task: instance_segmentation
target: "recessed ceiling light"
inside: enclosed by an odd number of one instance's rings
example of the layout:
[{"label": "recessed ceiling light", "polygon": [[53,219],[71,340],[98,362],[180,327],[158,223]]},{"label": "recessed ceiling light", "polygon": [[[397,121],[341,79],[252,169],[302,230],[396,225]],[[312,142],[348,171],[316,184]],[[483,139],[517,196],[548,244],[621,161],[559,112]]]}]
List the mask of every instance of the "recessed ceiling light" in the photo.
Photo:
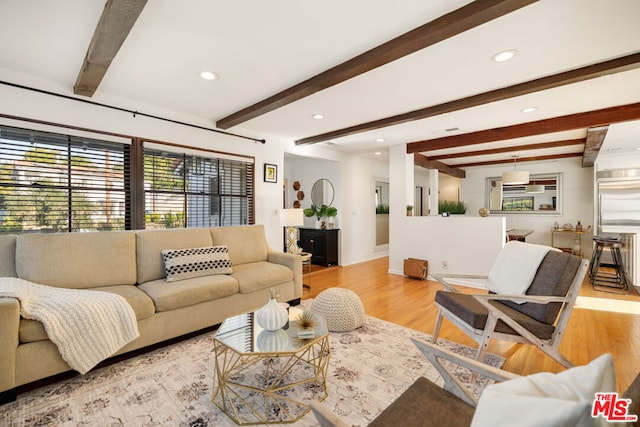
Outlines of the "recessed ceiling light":
[{"label": "recessed ceiling light", "polygon": [[517,51],[515,50],[506,50],[498,53],[493,56],[492,59],[495,62],[503,62],[507,61],[511,59],[516,55]]},{"label": "recessed ceiling light", "polygon": [[374,141],[379,142],[385,142],[385,138],[378,138]]},{"label": "recessed ceiling light", "polygon": [[218,78],[218,76],[214,73],[210,71],[204,71],[200,73],[201,78],[202,78],[206,80],[214,80]]},{"label": "recessed ceiling light", "polygon": [[382,152],[378,151],[379,152],[374,152],[374,155],[378,156],[382,155]]},{"label": "recessed ceiling light", "polygon": [[521,110],[522,113],[531,113],[537,110],[537,107],[528,107]]},{"label": "recessed ceiling light", "polygon": [[312,117],[313,119],[320,120],[324,118],[324,115],[322,114],[314,114]]}]

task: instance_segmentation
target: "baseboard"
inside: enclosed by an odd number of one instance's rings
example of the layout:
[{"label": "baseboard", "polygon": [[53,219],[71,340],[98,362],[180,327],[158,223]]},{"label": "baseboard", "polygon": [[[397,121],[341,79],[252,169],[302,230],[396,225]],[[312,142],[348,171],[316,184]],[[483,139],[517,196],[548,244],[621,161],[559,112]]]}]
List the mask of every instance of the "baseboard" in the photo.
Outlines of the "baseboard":
[{"label": "baseboard", "polygon": [[17,398],[17,388],[1,392],[0,393],[0,405],[2,405],[15,401]]}]

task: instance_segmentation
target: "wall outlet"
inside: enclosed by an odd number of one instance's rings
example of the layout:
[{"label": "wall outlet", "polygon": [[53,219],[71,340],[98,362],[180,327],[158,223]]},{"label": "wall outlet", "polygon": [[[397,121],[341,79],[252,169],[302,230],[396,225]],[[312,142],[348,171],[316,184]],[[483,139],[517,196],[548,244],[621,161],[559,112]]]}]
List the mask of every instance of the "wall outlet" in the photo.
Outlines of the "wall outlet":
[{"label": "wall outlet", "polygon": [[443,259],[441,264],[443,269],[448,269],[448,261]]}]

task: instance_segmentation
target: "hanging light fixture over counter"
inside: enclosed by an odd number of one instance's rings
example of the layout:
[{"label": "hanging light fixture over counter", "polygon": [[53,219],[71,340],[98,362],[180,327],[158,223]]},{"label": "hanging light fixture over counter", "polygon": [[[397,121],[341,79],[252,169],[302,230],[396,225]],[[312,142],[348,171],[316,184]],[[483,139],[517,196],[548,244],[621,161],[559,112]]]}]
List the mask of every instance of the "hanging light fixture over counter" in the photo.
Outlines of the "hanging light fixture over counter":
[{"label": "hanging light fixture over counter", "polygon": [[525,193],[544,193],[545,191],[545,186],[543,185],[536,185],[534,181],[534,184],[528,185],[525,186]]},{"label": "hanging light fixture over counter", "polygon": [[516,162],[518,156],[514,156],[514,170],[508,171],[502,173],[502,181],[504,185],[510,185],[529,184],[529,172],[527,171],[516,170],[517,165]]}]

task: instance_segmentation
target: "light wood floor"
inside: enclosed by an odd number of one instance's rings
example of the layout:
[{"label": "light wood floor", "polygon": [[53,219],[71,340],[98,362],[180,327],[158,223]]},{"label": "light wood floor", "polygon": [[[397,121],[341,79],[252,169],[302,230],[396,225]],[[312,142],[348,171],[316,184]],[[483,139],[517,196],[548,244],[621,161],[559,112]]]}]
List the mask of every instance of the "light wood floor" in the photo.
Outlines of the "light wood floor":
[{"label": "light wood floor", "polygon": [[[619,392],[625,391],[640,370],[640,296],[635,294],[624,296],[594,291],[587,278],[582,287],[579,299],[595,302],[599,309],[574,308],[560,350],[575,365],[584,364],[604,353],[611,353],[614,360],[617,388]],[[311,290],[304,295],[303,299],[314,297],[323,290],[332,287],[340,287],[350,289],[357,293],[363,302],[366,314],[431,334],[437,317],[437,308],[434,303],[435,291],[443,288],[437,282],[415,280],[388,273],[388,257],[344,267],[339,266],[316,270],[311,273]],[[506,358],[504,369],[522,375],[544,371],[560,372],[565,368],[533,346],[493,340],[488,350]],[[442,338],[475,347],[476,343],[445,319],[440,334]],[[613,300],[622,301],[627,307],[623,313],[604,310]],[[478,291],[470,288],[459,288],[466,292]],[[305,269],[304,282],[308,283],[309,278]]]}]

